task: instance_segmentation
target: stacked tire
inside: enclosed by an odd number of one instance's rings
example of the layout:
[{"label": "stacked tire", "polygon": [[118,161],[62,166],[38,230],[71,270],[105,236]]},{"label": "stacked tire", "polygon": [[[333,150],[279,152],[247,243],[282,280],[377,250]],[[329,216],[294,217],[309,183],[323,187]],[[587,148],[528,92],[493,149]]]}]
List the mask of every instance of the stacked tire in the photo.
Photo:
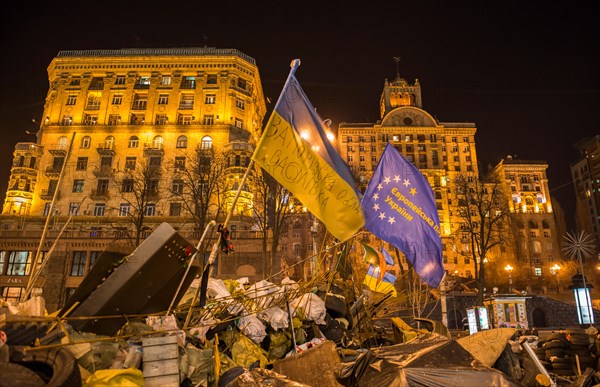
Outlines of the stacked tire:
[{"label": "stacked tire", "polygon": [[579,361],[579,367],[582,374],[587,368],[591,368],[595,370],[595,362],[590,349],[590,338],[587,332],[581,328],[572,328],[565,331],[567,337],[569,342],[569,351],[573,370],[577,372],[577,361]]},{"label": "stacked tire", "polygon": [[572,376],[574,374],[569,356],[569,343],[566,334],[562,332],[558,333],[554,333],[548,336],[542,344],[542,347],[544,351],[544,360],[550,365],[546,368],[553,373],[560,376]]}]

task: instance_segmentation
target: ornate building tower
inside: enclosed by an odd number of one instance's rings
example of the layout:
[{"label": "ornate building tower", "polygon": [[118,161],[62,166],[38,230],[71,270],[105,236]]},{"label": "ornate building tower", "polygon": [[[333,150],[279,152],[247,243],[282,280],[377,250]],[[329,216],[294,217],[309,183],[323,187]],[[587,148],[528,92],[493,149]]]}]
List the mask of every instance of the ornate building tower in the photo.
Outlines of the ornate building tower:
[{"label": "ornate building tower", "polygon": [[361,192],[365,188],[387,143],[390,142],[427,177],[434,193],[441,222],[444,264],[448,272],[464,276],[473,276],[473,263],[459,254],[463,246],[457,246],[458,224],[458,203],[453,186],[456,177],[461,174],[477,176],[478,172],[475,142],[476,126],[472,123],[464,123],[438,122],[432,115],[422,108],[421,88],[418,79],[412,85],[399,76],[392,82],[385,81],[380,103],[381,119],[376,123],[340,123],[338,131],[338,137],[340,141],[340,151],[357,179],[357,184]]}]

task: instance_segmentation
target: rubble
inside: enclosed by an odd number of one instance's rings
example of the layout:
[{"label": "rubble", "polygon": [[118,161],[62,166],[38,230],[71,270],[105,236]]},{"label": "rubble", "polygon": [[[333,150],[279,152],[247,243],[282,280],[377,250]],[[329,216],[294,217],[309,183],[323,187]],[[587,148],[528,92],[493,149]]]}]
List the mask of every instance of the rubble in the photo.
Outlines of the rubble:
[{"label": "rubble", "polygon": [[[511,328],[492,329],[454,340],[441,322],[423,318],[404,319],[389,317],[390,332],[377,333],[373,326],[373,317],[390,298],[371,294],[368,288],[356,298],[348,288],[348,283],[329,271],[306,283],[297,283],[286,277],[279,283],[263,280],[252,284],[245,278],[226,280],[209,278],[206,291],[206,305],[191,305],[201,284],[199,279],[185,279],[184,270],[191,257],[171,248],[170,257],[183,257],[164,279],[168,284],[155,283],[158,289],[174,289],[180,281],[189,281],[170,313],[165,312],[174,299],[131,286],[126,283],[140,281],[136,270],[124,266],[127,280],[114,282],[111,277],[122,272],[120,267],[113,267],[107,275],[107,261],[98,266],[107,277],[99,284],[118,283],[115,293],[128,288],[130,301],[117,300],[104,286],[91,286],[89,282],[67,304],[69,312],[60,312],[50,316],[38,307],[44,303],[41,298],[19,305],[4,305],[0,310],[0,353],[8,353],[0,364],[3,375],[17,375],[57,386],[121,386],[125,385],[168,386],[212,386],[227,387],[268,385],[279,386],[371,386],[454,385],[537,386],[547,373],[555,385],[590,386],[600,381],[596,373],[598,358],[596,330],[565,330],[540,339]],[[164,260],[145,260],[142,251],[153,256],[177,236],[172,232],[169,237],[155,244],[149,249],[141,245],[133,254],[139,266],[159,273]],[[77,306],[101,297],[105,301],[96,314],[84,317]],[[30,367],[32,359],[48,363],[55,372],[43,374]],[[522,346],[531,346],[545,372],[541,372]],[[116,315],[115,308],[127,307],[131,313]],[[178,240],[181,251],[190,251],[188,243]],[[131,301],[149,296],[151,300],[138,305]],[[129,260],[124,256],[121,265]]]}]

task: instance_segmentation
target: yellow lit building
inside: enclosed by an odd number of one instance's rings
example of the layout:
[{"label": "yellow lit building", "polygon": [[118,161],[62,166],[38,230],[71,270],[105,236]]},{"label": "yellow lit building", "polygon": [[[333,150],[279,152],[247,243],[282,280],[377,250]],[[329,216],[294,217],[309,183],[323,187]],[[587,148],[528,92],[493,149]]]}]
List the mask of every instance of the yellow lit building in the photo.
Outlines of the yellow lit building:
[{"label": "yellow lit building", "polygon": [[462,246],[456,246],[456,236],[459,223],[455,216],[458,212],[458,202],[454,193],[453,183],[459,174],[472,174],[476,176],[478,171],[475,141],[476,128],[474,123],[439,122],[430,113],[423,109],[421,89],[418,79],[411,85],[404,79],[398,77],[391,82],[385,81],[380,101],[380,109],[381,119],[375,123],[340,123],[338,130],[341,154],[358,180],[358,184],[361,191],[365,188],[387,143],[391,143],[426,176],[433,190],[440,218],[442,232],[444,265],[448,272],[467,277],[474,275],[472,261],[463,257],[459,252]]},{"label": "yellow lit building", "polygon": [[[204,48],[137,49],[60,51],[48,67],[49,88],[36,143],[20,143],[16,145],[9,184],[0,222],[0,288],[2,298],[17,299],[27,283],[32,261],[41,237],[45,231],[42,253],[47,252],[64,225],[68,223],[38,285],[44,287],[44,295],[51,309],[58,307],[79,283],[91,266],[96,256],[110,244],[130,237],[132,227],[126,216],[128,203],[122,199],[127,186],[120,178],[124,171],[145,163],[163,171],[155,177],[145,212],[144,237],[163,221],[169,222],[191,241],[197,241],[202,230],[195,228],[179,199],[158,192],[174,192],[178,169],[195,150],[213,148],[225,152],[227,159],[227,174],[221,185],[230,192],[224,201],[230,205],[253,151],[253,145],[260,135],[266,108],[259,72],[254,59],[235,49]],[[260,257],[260,244],[254,243],[258,235],[246,221],[252,215],[253,195],[251,188],[243,187],[230,229],[237,242],[231,266],[223,275],[240,276],[256,274],[256,263],[251,260]]]}]

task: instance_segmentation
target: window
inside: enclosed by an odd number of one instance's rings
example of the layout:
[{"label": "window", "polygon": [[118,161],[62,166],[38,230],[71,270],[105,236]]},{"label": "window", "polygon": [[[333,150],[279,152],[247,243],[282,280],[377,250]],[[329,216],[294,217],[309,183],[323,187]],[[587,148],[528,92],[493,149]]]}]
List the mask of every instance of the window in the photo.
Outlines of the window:
[{"label": "window", "polygon": [[89,148],[91,143],[91,139],[90,136],[84,136],[81,141],[81,148]]},{"label": "window", "polygon": [[74,105],[76,104],[77,96],[78,95],[72,94],[71,94],[67,96],[67,100],[66,105]]},{"label": "window", "polygon": [[133,179],[123,179],[122,181],[121,192],[124,193],[128,193],[133,192],[134,184],[134,183]]},{"label": "window", "polygon": [[213,125],[214,123],[214,115],[205,115],[203,118],[203,124],[206,125]]},{"label": "window", "polygon": [[160,94],[158,100],[158,104],[161,105],[168,104],[169,96],[168,94]]},{"label": "window", "polygon": [[121,75],[116,77],[114,85],[125,85],[126,77]]},{"label": "window", "polygon": [[103,216],[104,216],[105,212],[105,203],[96,203],[94,207],[93,214],[93,215],[98,217]]},{"label": "window", "polygon": [[70,83],[71,86],[79,86],[80,84],[80,77],[73,77]]},{"label": "window", "polygon": [[134,94],[133,102],[132,105],[131,109],[134,110],[146,110],[147,106],[147,98],[148,98],[147,94]]},{"label": "window", "polygon": [[79,277],[84,276],[87,257],[87,253],[84,251],[74,251],[72,258],[71,270],[70,275],[72,276]]},{"label": "window", "polygon": [[96,110],[100,109],[101,95],[102,94],[91,93],[90,95],[89,93],[87,100],[86,109],[92,110]]},{"label": "window", "polygon": [[[160,136],[155,136],[152,143],[153,148],[158,149],[162,149],[163,147],[163,138]],[[152,161],[152,158],[151,159]]]},{"label": "window", "polygon": [[235,118],[235,126],[238,128],[243,129],[243,120],[238,118]]},{"label": "window", "polygon": [[183,193],[183,180],[173,180],[173,184],[171,187],[171,192],[172,190],[174,194],[179,194]]},{"label": "window", "polygon": [[133,125],[143,125],[145,121],[145,115],[143,114],[131,114],[130,124]]},{"label": "window", "polygon": [[215,104],[216,99],[216,95],[214,94],[207,94],[205,97],[205,104]]},{"label": "window", "polygon": [[125,169],[127,170],[131,170],[135,169],[136,165],[136,157],[126,157],[125,164]]},{"label": "window", "polygon": [[182,205],[181,203],[170,203],[169,215],[172,216],[179,216],[181,215]]},{"label": "window", "polygon": [[240,99],[236,99],[236,107],[239,109],[244,110],[245,108],[245,101]]},{"label": "window", "polygon": [[172,79],[170,75],[163,75],[161,78],[160,85],[163,86],[167,86],[171,85],[172,81]]},{"label": "window", "polygon": [[112,103],[114,105],[118,105],[122,104],[123,99],[123,95],[119,93],[117,94],[113,94]]},{"label": "window", "polygon": [[121,203],[119,207],[119,216],[124,217],[129,215],[130,209],[130,204],[128,203]]},{"label": "window", "polygon": [[139,77],[137,82],[136,86],[141,86],[141,88],[148,88],[150,85],[150,77],[146,76],[141,76],[143,77]]},{"label": "window", "polygon": [[175,157],[175,161],[174,165],[176,170],[181,170],[185,169],[185,157]]},{"label": "window", "polygon": [[193,109],[194,101],[194,95],[192,94],[182,94],[180,100],[179,109],[187,110],[188,109]]},{"label": "window", "polygon": [[112,149],[114,148],[115,138],[114,136],[107,136],[105,139],[104,143],[105,149]]},{"label": "window", "polygon": [[154,204],[150,204],[146,205],[144,213],[147,216],[155,216],[156,214],[156,205]]},{"label": "window", "polygon": [[179,136],[176,143],[176,147],[179,148],[187,148],[187,137],[182,135],[183,136]]},{"label": "window", "polygon": [[183,125],[189,125],[193,123],[193,115],[181,114],[178,117],[178,124]]},{"label": "window", "polygon": [[217,75],[215,74],[209,74],[207,77],[207,84],[217,84]]},{"label": "window", "polygon": [[164,125],[168,124],[168,118],[166,114],[158,114],[156,115],[155,124],[158,125]]},{"label": "window", "polygon": [[108,190],[108,186],[109,180],[107,179],[99,179],[97,183],[97,194],[102,195],[106,194]]},{"label": "window", "polygon": [[201,141],[201,149],[204,150],[211,149],[212,147],[212,138],[209,136],[204,136]]},{"label": "window", "polygon": [[246,80],[242,79],[243,78],[238,78],[237,83],[237,87],[241,89],[246,90],[247,86],[247,84]]},{"label": "window", "polygon": [[71,202],[69,205],[69,215],[72,215],[77,216],[79,211],[79,203],[75,202]]},{"label": "window", "polygon": [[542,276],[542,272],[541,268],[537,267],[533,270],[535,271],[535,276],[540,277]]},{"label": "window", "polygon": [[116,114],[110,114],[109,117],[108,121],[108,125],[119,125],[121,121],[121,119],[120,115]]},{"label": "window", "polygon": [[84,182],[84,180],[82,179],[75,179],[73,183],[73,188],[72,192],[76,192],[79,193],[83,192]]},{"label": "window", "polygon": [[84,120],[83,124],[86,125],[96,125],[98,121],[98,115],[86,114],[84,114]]},{"label": "window", "polygon": [[7,266],[6,275],[21,276],[25,275],[29,275],[32,258],[32,252],[28,251],[10,251]]},{"label": "window", "polygon": [[131,136],[129,139],[128,144],[128,148],[137,148],[139,145],[139,138],[136,136]]},{"label": "window", "polygon": [[193,76],[184,76],[181,82],[180,88],[183,89],[195,89],[195,77]]},{"label": "window", "polygon": [[76,165],[76,170],[86,170],[87,168],[88,158],[86,157],[78,157]]}]

